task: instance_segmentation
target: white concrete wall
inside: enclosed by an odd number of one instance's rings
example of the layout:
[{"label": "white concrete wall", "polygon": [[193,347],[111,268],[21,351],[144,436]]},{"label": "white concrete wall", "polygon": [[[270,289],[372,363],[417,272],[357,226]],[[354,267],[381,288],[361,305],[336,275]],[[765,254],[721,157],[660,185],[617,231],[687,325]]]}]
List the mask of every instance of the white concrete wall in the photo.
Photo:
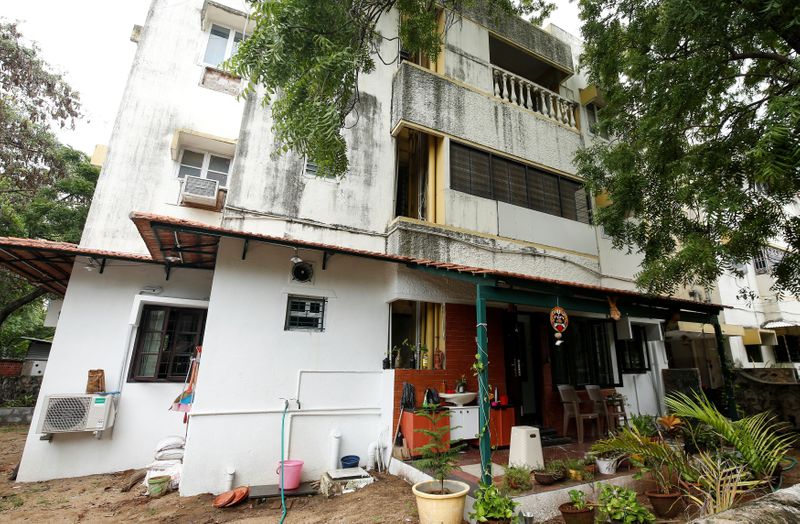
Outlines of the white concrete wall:
[{"label": "white concrete wall", "polygon": [[[170,147],[174,131],[182,128],[220,137],[234,139],[238,138],[243,104],[233,96],[203,87],[200,83],[204,69],[202,62],[209,34],[201,28],[201,11],[204,0],[187,0],[179,2],[153,0],[144,26],[109,144],[108,155],[104,163],[81,242],[82,246],[129,252],[145,252],[143,242],[128,216],[131,211],[155,212],[218,224],[221,214],[178,205],[179,191],[178,162],[172,159]],[[225,0],[221,2],[244,12],[244,3],[240,0]],[[230,178],[239,176],[234,172]]]},{"label": "white concrete wall", "polygon": [[[338,429],[342,435],[340,456],[355,454],[366,464],[368,444],[391,433],[383,407],[392,404],[391,387],[387,388],[381,367],[388,341],[390,264],[337,255],[330,259],[326,271],[321,269],[321,254],[300,251],[300,257],[315,264],[314,284],[294,284],[289,281],[291,249],[251,243],[246,260],[241,261],[241,241],[223,239],[215,274],[204,342],[204,354],[190,423],[181,493],[187,495],[224,489],[223,474],[227,467],[236,468],[236,484],[275,484],[280,451],[280,427],[283,399],[297,398],[299,370],[306,370],[299,388],[300,410],[292,403],[292,412],[286,423],[287,458],[305,460],[303,479],[316,479],[327,469],[331,429]],[[284,331],[288,294],[327,297],[324,332]]]},{"label": "white concrete wall", "polygon": [[207,300],[210,293],[211,271],[173,269],[169,282],[165,281],[163,268],[155,265],[112,261],[107,262],[104,273],[85,271],[86,261],[78,258],[68,287],[30,430],[26,443],[18,476],[19,481],[35,481],[140,468],[152,462],[155,445],[164,436],[184,434],[183,414],[167,410],[182,389],[182,383],[147,383],[123,382],[118,407],[118,415],[112,433],[97,441],[91,433],[55,434],[52,442],[40,441],[36,429],[45,394],[84,394],[89,369],[104,369],[107,391],[117,390],[121,367],[127,378],[128,368],[126,355],[133,342],[129,337],[131,315],[135,300],[142,286],[155,285],[163,287],[160,297],[174,297],[184,299]]}]

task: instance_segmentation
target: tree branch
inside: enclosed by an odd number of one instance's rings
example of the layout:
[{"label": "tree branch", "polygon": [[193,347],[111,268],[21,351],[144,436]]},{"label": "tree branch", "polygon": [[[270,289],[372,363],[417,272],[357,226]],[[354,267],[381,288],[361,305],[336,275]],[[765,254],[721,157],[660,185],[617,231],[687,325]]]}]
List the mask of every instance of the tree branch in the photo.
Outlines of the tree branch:
[{"label": "tree branch", "polygon": [[0,326],[17,310],[29,304],[47,293],[46,289],[38,288],[33,291],[11,302],[2,308],[0,310]]}]

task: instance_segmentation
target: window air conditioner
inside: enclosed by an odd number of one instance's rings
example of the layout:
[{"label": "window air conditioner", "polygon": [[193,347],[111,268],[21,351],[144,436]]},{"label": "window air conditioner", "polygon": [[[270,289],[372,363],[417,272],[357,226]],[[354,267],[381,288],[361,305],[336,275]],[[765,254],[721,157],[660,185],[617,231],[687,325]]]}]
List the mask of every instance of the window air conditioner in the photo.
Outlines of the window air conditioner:
[{"label": "window air conditioner", "polygon": [[83,394],[73,395],[46,395],[38,422],[38,434],[51,435],[57,433],[86,432],[94,432],[97,438],[101,438],[103,431],[113,426],[116,412],[115,397],[110,395]]},{"label": "window air conditioner", "polygon": [[198,204],[206,206],[216,206],[218,191],[218,181],[192,176],[185,176],[181,190],[181,203],[189,203]]}]

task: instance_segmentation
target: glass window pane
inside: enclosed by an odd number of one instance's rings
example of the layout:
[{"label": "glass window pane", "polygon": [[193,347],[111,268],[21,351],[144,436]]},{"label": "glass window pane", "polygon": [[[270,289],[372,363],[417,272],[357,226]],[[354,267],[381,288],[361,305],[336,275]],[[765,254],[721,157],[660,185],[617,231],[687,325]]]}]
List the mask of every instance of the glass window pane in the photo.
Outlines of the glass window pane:
[{"label": "glass window pane", "polygon": [[156,310],[148,310],[147,315],[146,329],[150,331],[160,331],[163,329],[164,321],[166,317],[166,311],[160,309]]},{"label": "glass window pane", "polygon": [[217,156],[211,155],[208,170],[226,174],[230,171],[231,159]]},{"label": "glass window pane", "polygon": [[188,175],[188,176],[201,177],[201,169],[184,166],[182,165],[179,169],[178,178],[182,178]]},{"label": "glass window pane", "polygon": [[144,353],[158,353],[160,350],[162,339],[162,332],[146,332],[141,346],[141,351]]},{"label": "glass window pane", "polygon": [[213,24],[209,37],[209,39],[204,58],[204,62],[213,66],[217,66],[225,60],[225,53],[230,32],[228,29]]},{"label": "glass window pane", "polygon": [[138,369],[137,376],[150,377],[155,377],[156,366],[157,362],[158,356],[157,354],[143,354],[140,359],[140,363]]},{"label": "glass window pane", "polygon": [[203,164],[204,156],[202,153],[194,152],[195,151],[184,150],[181,160],[181,164],[184,165],[199,168],[201,168]]},{"label": "glass window pane", "polygon": [[226,175],[213,172],[209,171],[206,175],[206,178],[218,181],[221,187],[227,187],[227,182],[228,176]]},{"label": "glass window pane", "polygon": [[244,38],[243,37],[242,33],[238,32],[235,32],[232,49],[231,53],[234,54],[237,52],[239,45]]}]

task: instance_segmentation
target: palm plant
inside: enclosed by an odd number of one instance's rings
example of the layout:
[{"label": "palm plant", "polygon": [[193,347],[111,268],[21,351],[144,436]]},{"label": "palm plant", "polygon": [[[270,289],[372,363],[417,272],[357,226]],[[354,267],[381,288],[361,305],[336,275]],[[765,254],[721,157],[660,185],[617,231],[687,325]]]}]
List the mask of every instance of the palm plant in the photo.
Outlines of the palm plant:
[{"label": "palm plant", "polygon": [[694,460],[694,466],[698,472],[697,489],[686,491],[687,498],[700,509],[702,515],[712,515],[726,510],[734,506],[739,495],[763,483],[758,480],[748,480],[749,475],[744,466],[733,464],[718,455],[713,455],[702,451]]},{"label": "palm plant", "polygon": [[678,417],[689,419],[708,425],[725,441],[736,449],[751,472],[759,479],[767,479],[773,475],[780,462],[796,441],[796,436],[790,432],[790,425],[777,422],[775,416],[766,412],[747,417],[737,421],[732,421],[719,412],[704,394],[695,392],[693,399],[684,393],[675,393],[665,399],[667,406]]}]

